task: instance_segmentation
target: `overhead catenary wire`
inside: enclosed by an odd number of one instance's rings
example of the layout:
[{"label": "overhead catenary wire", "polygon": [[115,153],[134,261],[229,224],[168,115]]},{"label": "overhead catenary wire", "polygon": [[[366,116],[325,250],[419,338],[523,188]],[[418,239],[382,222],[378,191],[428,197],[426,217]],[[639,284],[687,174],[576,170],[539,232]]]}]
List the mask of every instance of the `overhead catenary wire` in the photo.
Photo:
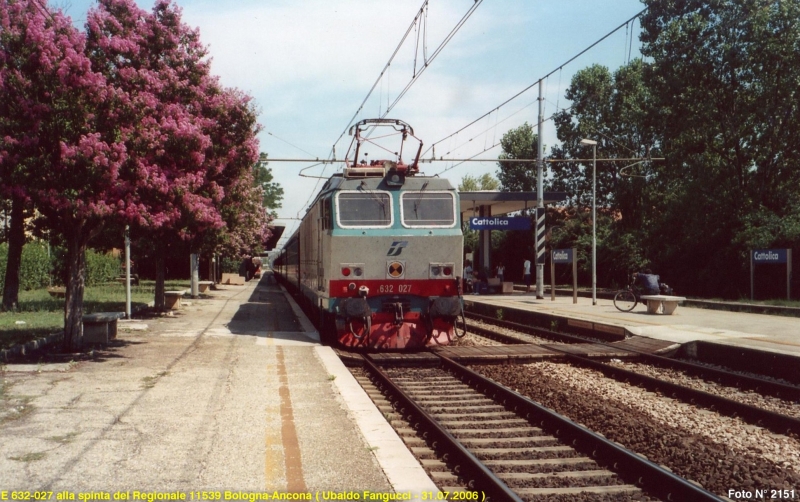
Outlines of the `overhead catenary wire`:
[{"label": "overhead catenary wire", "polygon": [[416,26],[418,21],[424,12],[430,0],[424,0],[420,8],[403,36],[376,80],[359,106],[355,113],[334,143],[335,146],[347,132],[350,127],[354,122],[377,86],[381,83],[384,75],[388,69],[409,35]]},{"label": "overhead catenary wire", "polygon": [[493,111],[506,105],[520,96],[535,86],[540,82],[561,69],[575,60],[618,31],[628,23],[633,20],[641,16],[648,9],[646,8],[641,11],[618,26],[569,59],[547,74],[537,80],[492,109],[464,126],[453,133],[450,134],[433,143],[421,154],[424,155],[436,145],[456,134],[460,133],[484,118]]},{"label": "overhead catenary wire", "polygon": [[429,58],[426,58],[425,63],[418,73],[416,71],[412,78],[382,115],[381,118],[385,118],[419,78],[422,74],[436,58],[462,27],[484,0],[475,0],[467,12],[433,52]]}]

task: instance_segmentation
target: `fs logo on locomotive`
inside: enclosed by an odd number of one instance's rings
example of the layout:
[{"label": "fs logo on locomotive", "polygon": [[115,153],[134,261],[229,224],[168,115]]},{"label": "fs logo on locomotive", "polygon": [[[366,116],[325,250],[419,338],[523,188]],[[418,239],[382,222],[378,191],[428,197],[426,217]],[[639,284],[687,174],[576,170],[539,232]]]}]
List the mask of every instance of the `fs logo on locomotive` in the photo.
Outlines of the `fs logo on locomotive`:
[{"label": "fs logo on locomotive", "polygon": [[407,247],[409,241],[394,241],[391,245],[388,252],[387,251],[387,256],[395,257],[401,255],[403,248]]}]

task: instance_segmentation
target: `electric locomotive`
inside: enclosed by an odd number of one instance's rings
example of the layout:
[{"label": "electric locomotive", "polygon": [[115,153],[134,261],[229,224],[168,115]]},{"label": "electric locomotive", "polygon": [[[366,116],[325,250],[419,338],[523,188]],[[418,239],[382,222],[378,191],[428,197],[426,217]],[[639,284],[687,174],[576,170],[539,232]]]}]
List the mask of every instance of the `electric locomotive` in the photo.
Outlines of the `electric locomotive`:
[{"label": "electric locomotive", "polygon": [[[355,124],[350,131],[354,138],[347,154],[343,171],[330,177],[314,200],[299,227],[274,261],[274,269],[279,278],[299,299],[302,306],[316,322],[324,342],[348,347],[375,350],[406,350],[446,344],[464,333],[461,281],[463,239],[457,190],[446,179],[420,175],[418,165],[422,144],[408,123],[392,119],[366,119]],[[420,143],[412,163],[402,162],[403,146],[410,137]],[[392,154],[392,159],[367,160],[368,147]],[[396,153],[382,145],[390,137],[399,137],[401,148]],[[374,136],[387,128],[389,135]]]}]

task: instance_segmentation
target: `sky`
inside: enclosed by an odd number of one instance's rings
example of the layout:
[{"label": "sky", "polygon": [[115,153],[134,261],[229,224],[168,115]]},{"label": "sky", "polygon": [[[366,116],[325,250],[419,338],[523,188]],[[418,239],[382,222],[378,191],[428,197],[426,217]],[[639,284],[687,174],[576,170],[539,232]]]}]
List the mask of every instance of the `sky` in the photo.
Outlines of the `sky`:
[{"label": "sky", "polygon": [[[526,122],[536,124],[538,117],[538,85],[499,109],[499,105],[550,73],[544,84],[544,118],[569,105],[563,94],[575,72],[593,64],[602,64],[613,70],[638,56],[639,21],[626,25],[568,65],[564,64],[645,8],[639,0],[484,0],[432,61],[431,56],[477,0],[429,0],[426,15],[416,24],[355,120],[380,117],[414,76],[416,53],[416,71],[424,67],[426,45],[429,64],[387,116],[408,122],[427,148],[436,142],[435,157],[496,159],[502,150],[498,147],[480,153],[498,142],[505,132]],[[198,28],[212,60],[212,70],[225,86],[239,88],[253,97],[260,114],[260,149],[274,159],[330,159],[335,142],[337,158],[342,158],[352,138],[344,133],[422,6],[424,0],[179,0],[185,24]],[[278,222],[287,224],[287,238],[322,183],[321,179],[302,177],[297,173],[313,163],[270,162],[269,166],[285,194]],[[431,162],[420,165],[424,174],[439,174],[458,186],[464,176],[496,175],[497,163],[491,160],[478,163]],[[62,8],[81,27],[94,0],[51,0],[51,6]],[[308,168],[305,174],[327,177],[342,167],[338,164]],[[544,148],[558,143],[552,122],[546,122],[542,133]],[[489,115],[453,137],[448,136],[491,111]],[[150,10],[155,0],[135,0],[142,9]]]}]

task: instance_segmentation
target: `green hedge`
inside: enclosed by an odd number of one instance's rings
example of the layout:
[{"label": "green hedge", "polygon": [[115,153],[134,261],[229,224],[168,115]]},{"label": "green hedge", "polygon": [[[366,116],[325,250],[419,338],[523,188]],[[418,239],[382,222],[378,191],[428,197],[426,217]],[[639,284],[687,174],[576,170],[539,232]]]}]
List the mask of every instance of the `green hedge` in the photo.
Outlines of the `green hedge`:
[{"label": "green hedge", "polygon": [[95,285],[111,281],[120,276],[121,267],[121,263],[120,259],[108,254],[96,252],[92,250],[88,250],[86,254],[86,266],[87,272],[86,285]]},{"label": "green hedge", "polygon": [[[31,290],[45,287],[49,285],[49,275],[51,267],[51,263],[49,258],[46,244],[30,243],[23,247],[20,272],[20,290]],[[0,289],[4,284],[8,255],[8,244],[3,242],[0,246]]]},{"label": "green hedge", "polygon": [[[49,258],[46,244],[33,242],[26,244],[23,248],[20,273],[20,290],[32,290],[46,287],[50,285],[50,276],[52,272],[53,284],[63,284],[66,274],[66,269],[65,265],[66,253],[62,248],[53,248]],[[95,285],[111,281],[120,274],[120,260],[108,254],[88,250],[86,254],[86,266],[87,270],[86,285]],[[8,243],[0,243],[0,291],[4,284],[8,253]]]}]

